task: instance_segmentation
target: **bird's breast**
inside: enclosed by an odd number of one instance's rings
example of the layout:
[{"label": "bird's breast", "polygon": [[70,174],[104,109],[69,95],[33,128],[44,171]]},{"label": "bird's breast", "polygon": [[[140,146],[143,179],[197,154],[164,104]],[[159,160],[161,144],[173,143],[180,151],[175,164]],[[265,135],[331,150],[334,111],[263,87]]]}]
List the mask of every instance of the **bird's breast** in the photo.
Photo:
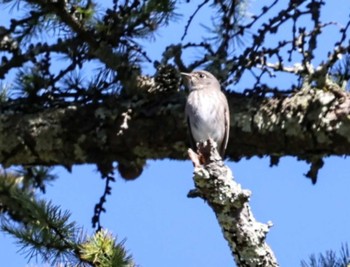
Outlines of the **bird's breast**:
[{"label": "bird's breast", "polygon": [[188,97],[186,105],[186,113],[189,120],[192,134],[196,142],[203,140],[207,140],[209,137],[214,139],[217,142],[221,142],[225,131],[224,118],[225,106],[221,104],[220,98],[224,97],[221,91],[210,91],[199,90],[195,91],[192,91]]}]

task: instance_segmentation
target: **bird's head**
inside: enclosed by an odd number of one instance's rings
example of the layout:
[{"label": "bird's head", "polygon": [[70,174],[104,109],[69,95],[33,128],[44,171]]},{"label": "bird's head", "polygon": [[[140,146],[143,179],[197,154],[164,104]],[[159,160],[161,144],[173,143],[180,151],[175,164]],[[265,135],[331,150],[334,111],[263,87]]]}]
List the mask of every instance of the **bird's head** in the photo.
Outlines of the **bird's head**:
[{"label": "bird's head", "polygon": [[181,74],[183,78],[185,86],[191,91],[196,90],[211,90],[215,89],[216,90],[220,90],[220,84],[214,75],[213,75],[207,71],[203,70],[198,70],[200,71],[194,71],[190,73],[187,73],[181,72]]}]

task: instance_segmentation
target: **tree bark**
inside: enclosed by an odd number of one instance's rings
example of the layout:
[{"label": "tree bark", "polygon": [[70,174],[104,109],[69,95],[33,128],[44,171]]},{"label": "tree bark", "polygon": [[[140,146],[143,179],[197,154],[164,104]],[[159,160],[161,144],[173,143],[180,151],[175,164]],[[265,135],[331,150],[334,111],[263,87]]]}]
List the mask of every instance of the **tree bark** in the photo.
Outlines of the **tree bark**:
[{"label": "tree bark", "polygon": [[[187,159],[186,151],[188,146],[186,125],[184,115],[185,93],[181,91],[155,91],[151,93],[147,92],[126,96],[111,96],[104,101],[90,104],[66,103],[45,107],[41,104],[21,103],[28,100],[16,100],[1,104],[0,125],[0,162],[6,166],[15,165],[51,165],[62,164],[68,166],[75,164],[107,162],[140,162],[141,166],[148,159],[172,159],[183,160]],[[271,155],[277,157],[289,155],[304,159],[310,157],[332,155],[345,155],[350,153],[350,94],[343,91],[330,91],[308,88],[289,96],[267,97],[234,93],[227,93],[231,116],[230,136],[226,156],[232,160],[238,160],[244,157]],[[158,86],[151,83],[146,86]]]},{"label": "tree bark", "polygon": [[[228,243],[236,263],[238,267],[250,267],[254,266],[267,267],[279,266],[271,248],[266,244],[265,240],[271,224],[263,224],[256,221],[252,213],[248,204],[249,198],[251,194],[249,190],[243,190],[239,184],[234,181],[231,170],[224,164],[216,148],[216,144],[211,139],[206,142],[199,144],[199,155],[195,154],[191,149],[189,155],[193,162],[195,167],[193,180],[194,179],[196,190],[189,193],[189,197],[198,196],[204,199],[213,210],[221,227],[224,236]],[[204,162],[203,166],[200,161]]]}]

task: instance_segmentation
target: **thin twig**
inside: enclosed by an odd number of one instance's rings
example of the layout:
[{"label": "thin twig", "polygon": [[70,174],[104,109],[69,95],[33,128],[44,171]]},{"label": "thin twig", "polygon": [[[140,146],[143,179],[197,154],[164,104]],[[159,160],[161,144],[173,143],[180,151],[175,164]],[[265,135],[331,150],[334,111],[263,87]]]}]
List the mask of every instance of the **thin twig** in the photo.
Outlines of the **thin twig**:
[{"label": "thin twig", "polygon": [[184,33],[183,34],[181,38],[181,41],[183,41],[186,36],[190,25],[195,16],[203,6],[209,2],[209,0],[205,0],[204,2],[197,6],[197,9],[195,11],[190,17],[185,27]]}]

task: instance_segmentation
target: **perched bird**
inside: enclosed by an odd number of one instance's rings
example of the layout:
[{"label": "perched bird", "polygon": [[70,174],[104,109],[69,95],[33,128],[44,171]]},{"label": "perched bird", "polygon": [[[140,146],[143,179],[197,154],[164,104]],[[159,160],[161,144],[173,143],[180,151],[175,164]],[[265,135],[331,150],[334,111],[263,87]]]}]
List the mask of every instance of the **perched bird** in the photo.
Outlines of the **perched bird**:
[{"label": "perched bird", "polygon": [[217,148],[222,158],[223,157],[228,143],[230,122],[229,113],[229,109],[227,99],[221,89],[219,81],[210,73],[203,70],[187,73],[180,73],[183,77],[186,86],[190,91],[188,96],[185,110],[187,119],[192,147],[196,150],[196,146],[197,142],[211,138],[217,143]]}]

